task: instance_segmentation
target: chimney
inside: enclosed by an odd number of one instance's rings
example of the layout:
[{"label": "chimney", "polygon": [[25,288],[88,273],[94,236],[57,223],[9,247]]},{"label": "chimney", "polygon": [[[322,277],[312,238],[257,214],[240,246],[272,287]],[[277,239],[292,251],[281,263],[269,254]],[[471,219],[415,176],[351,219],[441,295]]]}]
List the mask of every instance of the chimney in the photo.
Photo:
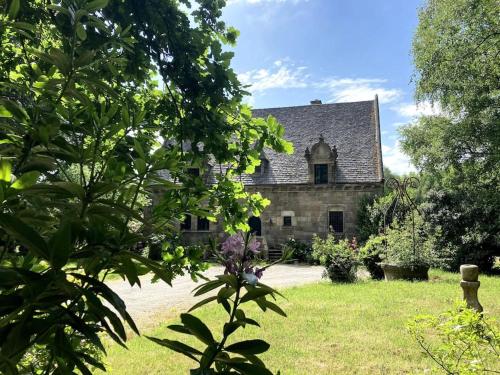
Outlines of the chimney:
[{"label": "chimney", "polygon": [[313,99],[315,100],[311,100],[310,103],[312,105],[321,105],[322,103],[323,102],[319,99]]}]

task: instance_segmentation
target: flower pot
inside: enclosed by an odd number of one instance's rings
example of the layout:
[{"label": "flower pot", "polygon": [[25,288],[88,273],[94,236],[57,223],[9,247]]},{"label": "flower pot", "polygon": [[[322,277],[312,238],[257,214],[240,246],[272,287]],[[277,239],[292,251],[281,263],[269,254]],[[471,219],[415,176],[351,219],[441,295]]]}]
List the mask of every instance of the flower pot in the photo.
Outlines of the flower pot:
[{"label": "flower pot", "polygon": [[429,266],[413,266],[415,267],[398,265],[397,264],[379,263],[384,272],[384,277],[386,281],[397,280],[410,280],[423,281],[428,280],[428,276]]}]

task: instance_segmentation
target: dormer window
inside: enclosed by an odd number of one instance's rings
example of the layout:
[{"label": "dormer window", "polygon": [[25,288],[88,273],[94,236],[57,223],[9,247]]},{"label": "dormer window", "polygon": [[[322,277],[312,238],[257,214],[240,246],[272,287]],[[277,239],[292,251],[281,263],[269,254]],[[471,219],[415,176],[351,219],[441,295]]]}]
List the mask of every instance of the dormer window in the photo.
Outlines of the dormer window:
[{"label": "dormer window", "polygon": [[266,172],[269,168],[269,161],[266,156],[264,152],[262,151],[260,155],[260,164],[257,166],[255,168],[254,174],[259,176],[265,174]]},{"label": "dormer window", "polygon": [[326,164],[315,164],[314,167],[314,183],[317,184],[327,184],[328,182],[328,165]]},{"label": "dormer window", "polygon": [[335,146],[330,147],[330,144],[326,143],[324,138],[321,134],[318,142],[313,145],[310,150],[307,146],[304,156],[308,163],[309,183],[318,184],[334,184],[335,182],[337,163],[337,150]]}]

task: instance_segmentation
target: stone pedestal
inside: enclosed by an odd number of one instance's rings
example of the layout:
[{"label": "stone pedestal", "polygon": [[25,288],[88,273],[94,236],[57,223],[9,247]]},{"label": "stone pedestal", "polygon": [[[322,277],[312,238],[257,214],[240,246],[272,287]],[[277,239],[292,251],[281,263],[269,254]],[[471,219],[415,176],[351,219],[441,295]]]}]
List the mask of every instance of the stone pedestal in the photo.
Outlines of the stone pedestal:
[{"label": "stone pedestal", "polygon": [[463,290],[464,297],[463,297],[466,302],[468,307],[474,309],[479,312],[483,312],[483,308],[478,300],[478,290],[480,283],[478,280],[479,271],[478,266],[474,265],[470,265],[466,264],[460,266],[460,271],[462,279],[460,284]]}]

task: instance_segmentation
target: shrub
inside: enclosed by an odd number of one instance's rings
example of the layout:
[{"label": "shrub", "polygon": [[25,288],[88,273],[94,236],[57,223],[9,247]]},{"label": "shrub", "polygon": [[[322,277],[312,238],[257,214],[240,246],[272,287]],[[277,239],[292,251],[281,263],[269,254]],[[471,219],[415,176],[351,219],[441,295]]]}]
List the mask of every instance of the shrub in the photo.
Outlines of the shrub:
[{"label": "shrub", "polygon": [[460,264],[469,263],[478,265],[483,273],[492,270],[495,256],[500,256],[500,221],[491,219],[499,216],[499,205],[494,203],[481,205],[476,202],[476,197],[462,192],[442,190],[437,191],[433,190],[426,195],[426,204],[422,206],[424,216],[436,238],[436,257],[438,261],[438,266],[451,271],[457,271]]},{"label": "shrub", "polygon": [[307,243],[290,238],[283,246],[284,252],[288,252],[292,254],[292,258],[301,262],[311,264],[315,263],[312,254],[312,248]]},{"label": "shrub", "polygon": [[384,244],[385,238],[384,236],[374,236],[372,235],[365,244],[360,250],[359,254],[360,258],[364,265],[370,273],[371,278],[376,279],[384,279],[384,273],[379,263],[383,260],[385,248]]},{"label": "shrub", "polygon": [[319,261],[321,265],[325,266],[325,270],[324,277],[328,276],[332,282],[354,282],[356,279],[356,275],[358,263],[357,244],[354,238],[351,242],[346,239],[341,239],[337,241],[333,235],[329,234],[324,240],[315,235],[313,238],[313,243],[312,247],[313,251],[313,258]]},{"label": "shrub", "polygon": [[386,230],[387,251],[384,255],[384,261],[388,263],[411,267],[426,266],[431,266],[433,259],[431,255],[433,244],[433,238],[428,235],[427,229],[420,215],[416,214],[414,216],[415,223],[414,232],[411,216],[409,214],[402,223],[395,221],[392,226]]},{"label": "shrub", "polygon": [[418,316],[408,324],[409,331],[421,347],[438,366],[448,374],[458,374],[462,375],[484,373],[498,373],[500,369],[500,325],[495,321],[472,309],[467,308],[461,303],[454,308],[438,316],[426,315]]}]

